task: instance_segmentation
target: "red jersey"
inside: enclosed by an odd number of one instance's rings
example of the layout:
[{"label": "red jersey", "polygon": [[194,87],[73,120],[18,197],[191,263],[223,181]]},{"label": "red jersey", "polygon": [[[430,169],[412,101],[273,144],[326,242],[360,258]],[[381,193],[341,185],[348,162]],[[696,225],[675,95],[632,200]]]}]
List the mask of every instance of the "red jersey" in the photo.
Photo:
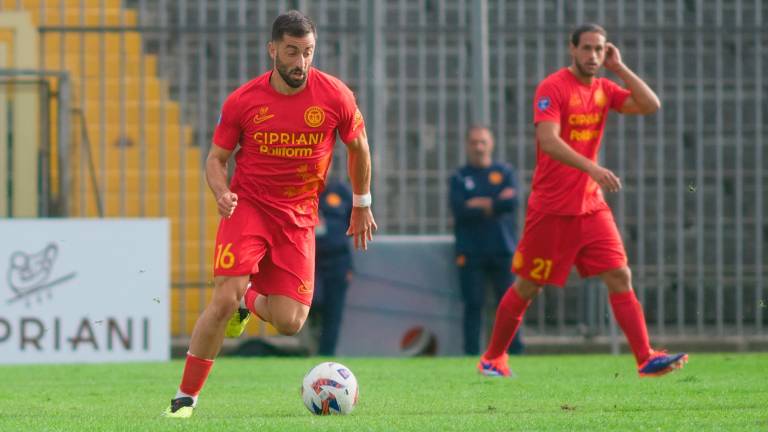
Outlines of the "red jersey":
[{"label": "red jersey", "polygon": [[[537,88],[534,99],[534,124],[544,121],[551,121],[560,124],[560,137],[577,152],[591,160],[596,161],[609,109],[619,110],[631,93],[607,78],[595,78],[590,86],[580,82],[568,68],[563,68],[544,79]],[[607,208],[601,188],[587,173],[559,162],[542,151],[537,140],[537,161],[532,183],[532,190],[528,203],[531,208],[548,214],[571,215],[579,215]]]},{"label": "red jersey", "polygon": [[235,156],[236,165],[230,188],[240,199],[244,199],[281,221],[298,226],[311,226],[317,223],[318,192],[323,188],[338,130],[342,142],[349,142],[358,137],[364,126],[363,118],[357,107],[352,91],[338,79],[310,67],[305,88],[298,93],[291,95],[280,94],[270,84],[271,71],[252,80],[232,92],[225,101],[213,137],[214,144],[230,151],[241,145]]}]

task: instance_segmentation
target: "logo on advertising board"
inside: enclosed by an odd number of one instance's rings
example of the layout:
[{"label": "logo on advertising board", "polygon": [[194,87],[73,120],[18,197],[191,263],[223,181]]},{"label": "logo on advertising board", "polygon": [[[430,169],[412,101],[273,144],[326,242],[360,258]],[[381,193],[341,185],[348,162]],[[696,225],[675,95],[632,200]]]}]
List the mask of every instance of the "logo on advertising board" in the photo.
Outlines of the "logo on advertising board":
[{"label": "logo on advertising board", "polygon": [[38,303],[42,303],[44,297],[51,298],[53,289],[75,278],[76,272],[62,274],[56,267],[56,261],[59,255],[59,246],[52,241],[39,251],[30,253],[22,251],[15,251],[11,256],[8,263],[6,274],[8,285],[13,294],[11,298],[7,300],[7,304],[12,304],[24,300],[28,308],[34,298]]},{"label": "logo on advertising board", "polygon": [[[169,225],[166,219],[131,220],[42,219],[38,220],[0,220],[0,364],[121,362],[168,359],[170,342],[169,313]],[[143,250],[142,254],[128,254],[124,251]]]}]

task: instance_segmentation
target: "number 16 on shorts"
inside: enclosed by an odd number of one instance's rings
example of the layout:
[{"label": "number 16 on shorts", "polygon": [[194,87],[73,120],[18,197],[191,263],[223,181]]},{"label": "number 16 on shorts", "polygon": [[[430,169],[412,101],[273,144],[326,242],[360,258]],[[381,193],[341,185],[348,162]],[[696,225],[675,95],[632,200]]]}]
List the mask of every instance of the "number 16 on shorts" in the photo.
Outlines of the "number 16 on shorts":
[{"label": "number 16 on shorts", "polygon": [[229,269],[233,267],[235,263],[235,256],[231,251],[232,243],[227,243],[226,245],[222,244],[218,244],[216,250],[216,255],[214,263],[214,269]]}]

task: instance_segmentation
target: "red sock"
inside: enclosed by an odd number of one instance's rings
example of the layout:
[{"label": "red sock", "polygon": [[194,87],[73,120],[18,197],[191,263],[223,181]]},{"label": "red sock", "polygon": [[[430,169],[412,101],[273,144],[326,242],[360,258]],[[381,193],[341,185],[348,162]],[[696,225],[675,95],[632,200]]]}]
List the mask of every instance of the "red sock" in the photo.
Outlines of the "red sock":
[{"label": "red sock", "polygon": [[504,354],[507,350],[522,320],[522,318],[531,301],[522,299],[515,290],[514,284],[508,288],[497,309],[495,321],[489,345],[484,355],[488,359],[496,358]]},{"label": "red sock", "polygon": [[622,293],[614,293],[609,295],[611,306],[615,317],[619,325],[625,334],[636,360],[638,365],[645,361],[649,356],[651,351],[643,309],[636,297],[634,291],[632,290]]},{"label": "red sock", "polygon": [[259,294],[257,292],[252,286],[249,286],[244,295],[245,302],[246,306],[251,313],[258,316],[255,310],[255,300]]},{"label": "red sock", "polygon": [[249,311],[256,316],[262,321],[269,322],[269,321],[263,318],[256,310],[255,306],[255,302],[257,298],[260,294],[251,286],[249,286],[244,295],[244,301]]},{"label": "red sock", "polygon": [[182,392],[191,396],[197,396],[200,392],[206,380],[215,360],[203,359],[195,356],[189,353],[187,353],[186,361],[181,384],[179,388]]}]

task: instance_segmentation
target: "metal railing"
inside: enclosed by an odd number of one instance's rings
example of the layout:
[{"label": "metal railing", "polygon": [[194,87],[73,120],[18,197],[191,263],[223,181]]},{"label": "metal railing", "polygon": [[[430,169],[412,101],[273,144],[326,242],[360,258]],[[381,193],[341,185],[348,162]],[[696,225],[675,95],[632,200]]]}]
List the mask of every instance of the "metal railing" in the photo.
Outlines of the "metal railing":
[{"label": "metal railing", "polygon": [[[452,225],[447,199],[447,178],[465,160],[462,138],[468,123],[487,120],[496,132],[497,158],[510,162],[518,171],[523,202],[527,197],[535,156],[532,120],[532,98],[536,84],[548,74],[568,64],[567,37],[573,26],[590,20],[604,24],[626,62],[658,92],[664,107],[657,115],[641,118],[611,117],[603,143],[602,161],[622,178],[626,190],[611,199],[635,275],[636,289],[658,334],[763,334],[766,321],[766,195],[765,64],[768,34],[763,23],[768,7],[762,0],[626,1],[385,0],[252,1],[234,0],[126,0],[118,19],[82,0],[79,23],[40,22],[42,53],[54,39],[60,43],[57,66],[67,64],[66,37],[74,37],[85,51],[87,35],[96,34],[100,41],[95,50],[77,61],[91,72],[73,86],[80,104],[98,104],[101,110],[116,105],[118,121],[110,126],[102,117],[94,143],[101,158],[96,165],[105,191],[107,130],[116,128],[145,152],[158,152],[162,167],[169,160],[179,160],[177,175],[183,178],[191,168],[185,161],[191,153],[204,158],[221,103],[229,91],[271,66],[266,50],[271,20],[281,11],[297,6],[315,19],[319,32],[315,66],[341,77],[355,91],[366,121],[373,150],[375,211],[383,234],[450,234]],[[195,220],[197,234],[179,236],[181,257],[176,257],[179,287],[208,281],[188,276],[193,265],[208,271],[211,215],[203,197],[209,193],[204,183],[169,190],[164,182],[155,186],[144,181],[137,192],[142,216],[149,213],[150,202],[158,201],[156,212],[174,218],[183,232]],[[548,334],[591,319],[602,330],[608,309],[604,297],[577,289],[547,292],[532,309],[527,325]],[[151,63],[160,86],[159,99],[151,102],[141,93],[137,107],[126,105],[124,92],[115,101],[107,100],[106,70],[110,61],[128,67],[127,39],[140,37],[139,89],[147,88]],[[171,127],[192,127],[191,141],[182,134],[173,146],[163,138]],[[168,201],[194,199],[199,207],[168,214]],[[145,126],[151,104],[157,104],[157,126]],[[127,127],[128,109],[138,109],[138,127]],[[130,215],[124,200],[106,215]],[[179,103],[180,114],[171,120],[169,104]],[[569,303],[592,299],[575,313]],[[120,85],[135,79],[120,71]],[[102,17],[97,25],[87,22],[89,14]],[[124,194],[127,166],[120,166]],[[192,265],[187,255],[194,251],[199,260]],[[157,135],[157,148],[147,145]]]},{"label": "metal railing", "polygon": [[[31,144],[14,139],[19,131],[14,129],[20,127],[35,129],[35,133],[39,134],[38,163],[34,169],[37,174],[37,214],[43,217],[52,217],[67,214],[68,200],[67,190],[71,181],[67,167],[69,163],[71,120],[70,75],[65,71],[17,69],[18,68],[0,68],[0,87],[4,96],[3,100],[7,105],[7,127],[1,140],[8,158],[6,170],[7,178],[0,179],[0,193],[6,194],[7,210],[0,217],[13,217],[15,213],[13,208],[14,180],[14,169],[29,169],[29,167],[15,167],[12,156],[14,152],[30,150],[20,148]],[[12,121],[16,114],[14,108],[15,104],[14,89],[20,87],[30,88],[39,98],[37,118],[31,119],[24,119],[20,122]],[[56,87],[52,87],[51,79],[56,80]],[[51,168],[54,163],[57,169]],[[55,136],[50,135],[55,131]]]}]

